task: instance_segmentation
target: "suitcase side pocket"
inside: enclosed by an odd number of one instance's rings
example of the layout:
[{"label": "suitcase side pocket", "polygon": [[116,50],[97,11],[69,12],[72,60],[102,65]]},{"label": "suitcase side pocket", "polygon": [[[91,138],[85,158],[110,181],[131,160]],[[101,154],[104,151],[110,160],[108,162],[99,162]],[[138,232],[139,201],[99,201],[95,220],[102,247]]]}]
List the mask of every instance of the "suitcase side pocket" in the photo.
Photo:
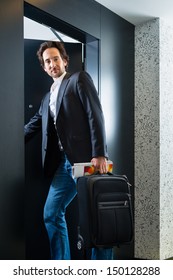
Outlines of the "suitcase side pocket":
[{"label": "suitcase side pocket", "polygon": [[132,224],[132,216],[130,196],[128,193],[103,193],[98,195],[97,200],[97,212],[96,230],[96,234],[97,238],[95,238],[95,244],[99,245],[103,244],[109,246],[117,245],[123,243],[130,242],[132,238],[133,225]]}]

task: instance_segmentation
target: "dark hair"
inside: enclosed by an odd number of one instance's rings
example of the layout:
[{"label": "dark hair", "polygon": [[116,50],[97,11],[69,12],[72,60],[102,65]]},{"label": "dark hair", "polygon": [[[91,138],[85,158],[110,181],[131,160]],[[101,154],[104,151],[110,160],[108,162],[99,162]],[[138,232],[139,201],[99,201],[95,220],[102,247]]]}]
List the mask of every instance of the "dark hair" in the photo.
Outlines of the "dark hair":
[{"label": "dark hair", "polygon": [[69,57],[66,52],[64,45],[62,42],[52,41],[48,41],[43,43],[40,45],[39,51],[38,49],[37,54],[39,60],[42,67],[44,67],[43,52],[48,48],[57,48],[59,51],[62,59],[65,59],[67,61],[66,70],[68,67],[69,61]]}]

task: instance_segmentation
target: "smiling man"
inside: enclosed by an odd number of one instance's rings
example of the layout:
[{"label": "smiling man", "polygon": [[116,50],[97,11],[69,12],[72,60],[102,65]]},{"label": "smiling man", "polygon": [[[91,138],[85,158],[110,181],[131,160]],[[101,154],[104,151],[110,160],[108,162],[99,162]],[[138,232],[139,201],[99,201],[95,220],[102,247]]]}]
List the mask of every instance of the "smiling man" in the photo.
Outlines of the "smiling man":
[{"label": "smiling man", "polygon": [[[44,221],[49,236],[51,255],[52,259],[66,260],[70,259],[70,251],[68,233],[65,217],[66,208],[76,195],[76,183],[72,176],[72,167],[73,163],[91,161],[97,170],[103,173],[107,173],[107,150],[105,133],[104,118],[98,95],[90,75],[84,71],[71,74],[67,72],[69,58],[63,44],[59,42],[44,42],[40,47],[37,53],[40,63],[46,73],[53,78],[53,83],[51,87],[50,92],[46,94],[41,103],[39,111],[35,115],[25,126],[25,137],[26,141],[32,138],[38,131],[42,130],[42,158],[45,175],[50,176],[52,179],[44,209]],[[104,249],[93,248],[92,253],[92,259],[112,259],[112,248]]]}]

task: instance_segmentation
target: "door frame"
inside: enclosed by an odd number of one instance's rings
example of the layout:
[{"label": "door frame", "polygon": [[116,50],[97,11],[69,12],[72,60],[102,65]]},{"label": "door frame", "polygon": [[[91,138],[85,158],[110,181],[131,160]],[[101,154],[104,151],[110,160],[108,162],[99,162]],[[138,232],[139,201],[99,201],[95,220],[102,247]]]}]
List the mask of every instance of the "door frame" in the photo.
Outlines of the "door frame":
[{"label": "door frame", "polygon": [[41,24],[43,24],[54,29],[55,30],[60,32],[75,39],[84,44],[84,64],[83,69],[88,72],[91,76],[95,85],[97,91],[99,96],[100,96],[100,73],[99,68],[100,70],[99,64],[100,66],[100,40],[97,38],[77,28],[58,18],[51,15],[40,9],[35,7],[28,3],[24,2],[24,16],[29,18]]}]

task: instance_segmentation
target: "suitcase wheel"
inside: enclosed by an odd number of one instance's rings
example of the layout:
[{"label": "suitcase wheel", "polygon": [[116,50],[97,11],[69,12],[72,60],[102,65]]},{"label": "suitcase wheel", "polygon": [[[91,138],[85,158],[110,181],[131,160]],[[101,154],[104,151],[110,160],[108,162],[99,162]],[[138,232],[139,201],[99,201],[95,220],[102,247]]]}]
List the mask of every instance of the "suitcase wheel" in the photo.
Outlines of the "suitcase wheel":
[{"label": "suitcase wheel", "polygon": [[77,248],[78,250],[82,250],[84,245],[84,241],[82,236],[79,234],[78,235]]}]

